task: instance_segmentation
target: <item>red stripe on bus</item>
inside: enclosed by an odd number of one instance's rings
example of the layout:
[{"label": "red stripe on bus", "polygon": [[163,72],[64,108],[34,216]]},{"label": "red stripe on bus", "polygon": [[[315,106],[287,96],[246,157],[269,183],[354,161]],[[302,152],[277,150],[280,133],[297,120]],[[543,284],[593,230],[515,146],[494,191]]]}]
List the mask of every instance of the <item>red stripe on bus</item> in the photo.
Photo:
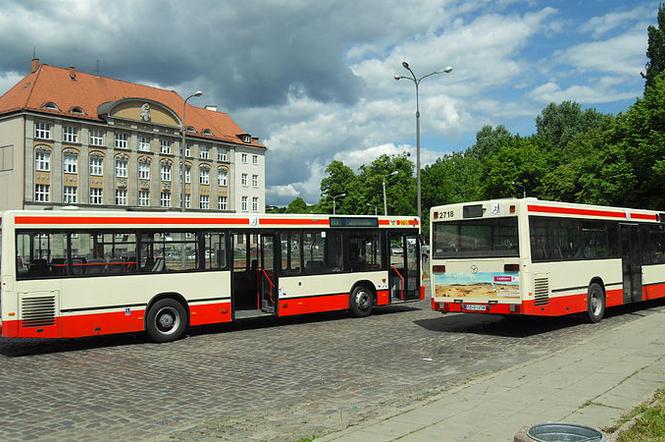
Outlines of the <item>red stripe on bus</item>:
[{"label": "red stripe on bus", "polygon": [[223,302],[221,303],[194,305],[189,304],[190,316],[190,325],[192,326],[208,324],[213,324],[227,322],[231,322],[232,319],[231,314],[231,302]]},{"label": "red stripe on bus", "polygon": [[335,295],[327,295],[315,296],[292,299],[279,299],[279,305],[278,316],[288,316],[320,312],[343,310],[349,309],[349,294],[337,294]]},{"label": "red stripe on bus", "polygon": [[217,225],[222,224],[249,224],[249,218],[174,218],[152,217],[132,218],[110,217],[70,217],[30,216],[16,216],[15,220],[16,224],[89,224],[110,225],[119,224],[124,225],[147,224],[157,224],[162,225],[175,224],[179,225],[188,224],[213,224]]},{"label": "red stripe on bus", "polygon": [[528,205],[528,211],[533,212],[548,213],[565,214],[574,215],[597,216],[619,218],[626,218],[625,213],[613,211],[593,209],[571,208],[536,205]]},{"label": "red stripe on bus", "polygon": [[661,283],[657,284],[653,284],[649,285],[643,287],[643,300],[651,300],[665,297],[665,283]]},{"label": "red stripe on bus", "polygon": [[657,215],[655,214],[648,214],[634,213],[630,213],[630,217],[633,219],[637,219],[648,220],[657,221],[658,219]]},{"label": "red stripe on bus", "polygon": [[260,225],[322,225],[329,226],[329,219],[304,219],[272,218],[260,218]]},{"label": "red stripe on bus", "polygon": [[377,290],[376,297],[376,305],[388,305],[390,302],[389,290]]}]

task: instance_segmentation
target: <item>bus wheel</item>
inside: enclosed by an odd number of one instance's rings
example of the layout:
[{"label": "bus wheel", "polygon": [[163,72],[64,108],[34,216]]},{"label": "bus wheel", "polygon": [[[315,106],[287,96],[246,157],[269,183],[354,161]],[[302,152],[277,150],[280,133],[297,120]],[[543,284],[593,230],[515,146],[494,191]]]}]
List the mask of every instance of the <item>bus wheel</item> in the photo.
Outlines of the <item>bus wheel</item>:
[{"label": "bus wheel", "polygon": [[588,314],[589,320],[593,323],[600,322],[604,315],[605,307],[605,299],[604,292],[600,284],[596,283],[593,283],[589,286],[587,299],[588,309]]},{"label": "bus wheel", "polygon": [[358,317],[364,317],[370,315],[372,310],[373,298],[372,292],[364,285],[357,285],[351,293],[350,304],[350,311],[353,316]]},{"label": "bus wheel", "polygon": [[146,328],[148,333],[153,340],[160,343],[173,341],[179,339],[184,333],[187,326],[187,313],[181,303],[171,298],[164,298],[154,303],[149,310],[146,321]]}]

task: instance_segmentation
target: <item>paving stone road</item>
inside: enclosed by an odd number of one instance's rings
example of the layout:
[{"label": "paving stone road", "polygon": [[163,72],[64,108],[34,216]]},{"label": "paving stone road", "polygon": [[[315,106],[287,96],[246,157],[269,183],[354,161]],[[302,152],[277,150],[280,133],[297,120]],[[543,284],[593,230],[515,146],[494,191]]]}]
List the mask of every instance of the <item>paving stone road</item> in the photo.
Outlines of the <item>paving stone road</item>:
[{"label": "paving stone road", "polygon": [[[101,439],[202,440],[260,440],[291,441],[339,430],[434,395],[454,385],[571,346],[583,339],[642,317],[636,307],[610,310],[606,319],[594,326],[575,318],[527,320],[512,320],[488,316],[442,315],[433,312],[423,303],[382,308],[371,317],[358,319],[335,313],[273,321],[251,321],[240,324],[194,329],[188,338],[169,344],[152,344],[142,335],[122,335],[74,340],[38,341],[13,341],[0,338],[0,439],[97,440]],[[665,306],[663,302],[646,306]]]}]

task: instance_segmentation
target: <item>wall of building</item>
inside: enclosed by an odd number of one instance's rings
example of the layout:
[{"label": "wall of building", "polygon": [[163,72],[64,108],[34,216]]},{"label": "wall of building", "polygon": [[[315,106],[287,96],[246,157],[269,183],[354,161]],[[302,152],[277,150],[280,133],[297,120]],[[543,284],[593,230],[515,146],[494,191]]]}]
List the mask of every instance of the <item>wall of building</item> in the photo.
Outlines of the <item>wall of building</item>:
[{"label": "wall of building", "polygon": [[[257,198],[257,208],[256,212],[265,213],[265,156],[264,151],[259,151],[255,149],[237,146],[234,152],[234,157],[233,161],[235,166],[234,175],[234,186],[233,184],[235,205],[237,212],[244,212],[242,205],[242,196],[247,197],[247,202],[248,206],[246,212],[254,212],[253,207],[253,198]],[[252,180],[253,175],[258,175],[258,185],[254,186]],[[243,185],[243,174],[247,175],[247,183]],[[246,155],[247,161],[243,162],[243,155]],[[257,162],[255,164],[253,159],[256,155]]]},{"label": "wall of building", "polygon": [[23,188],[20,183],[24,183],[24,122],[25,120],[23,116],[17,116],[4,119],[0,119],[0,211],[12,209],[18,209],[23,208]]}]

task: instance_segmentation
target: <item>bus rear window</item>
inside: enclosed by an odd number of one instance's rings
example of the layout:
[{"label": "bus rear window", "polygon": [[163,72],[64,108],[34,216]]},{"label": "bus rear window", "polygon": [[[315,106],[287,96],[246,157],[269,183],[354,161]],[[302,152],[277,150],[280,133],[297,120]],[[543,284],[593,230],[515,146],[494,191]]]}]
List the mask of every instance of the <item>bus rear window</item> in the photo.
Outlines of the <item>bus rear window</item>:
[{"label": "bus rear window", "polygon": [[433,258],[502,257],[513,257],[519,255],[517,217],[504,217],[502,218],[482,219],[448,222],[440,222],[434,223],[433,240]]}]

